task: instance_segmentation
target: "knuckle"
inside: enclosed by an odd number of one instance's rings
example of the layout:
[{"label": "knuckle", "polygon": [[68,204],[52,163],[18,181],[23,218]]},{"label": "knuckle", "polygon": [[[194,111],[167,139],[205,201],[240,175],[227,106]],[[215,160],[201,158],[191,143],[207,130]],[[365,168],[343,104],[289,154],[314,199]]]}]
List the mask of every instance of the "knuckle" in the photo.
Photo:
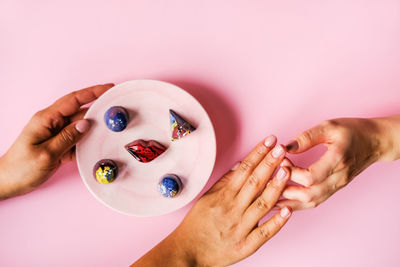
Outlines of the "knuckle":
[{"label": "knuckle", "polygon": [[66,129],[65,129],[60,132],[61,138],[64,143],[69,143],[67,144],[74,143],[75,139],[75,136],[70,130]]},{"label": "knuckle", "polygon": [[260,227],[259,232],[259,237],[262,239],[268,239],[270,236],[270,232],[269,228],[265,227]]},{"label": "knuckle", "polygon": [[313,196],[309,193],[308,192],[306,193],[302,196],[304,202],[311,203],[313,200]]},{"label": "knuckle", "polygon": [[271,182],[269,186],[272,191],[271,194],[279,194],[281,192],[282,188],[283,185],[280,186],[279,184],[275,182]]},{"label": "knuckle", "polygon": [[307,187],[311,186],[315,183],[315,179],[310,175],[305,175],[304,178],[304,185]]},{"label": "knuckle", "polygon": [[276,167],[274,160],[273,161],[272,156],[271,156],[266,159],[262,161],[263,166],[269,169],[272,169]]},{"label": "knuckle", "polygon": [[69,96],[75,97],[76,96],[79,94],[80,94],[81,90],[76,90],[72,91],[70,94],[69,92]]},{"label": "knuckle", "polygon": [[273,219],[272,221],[273,227],[274,229],[278,229],[281,228],[282,222],[282,220],[278,219]]},{"label": "knuckle", "polygon": [[42,165],[46,165],[51,162],[53,157],[51,153],[47,150],[41,150],[38,155],[38,162]]},{"label": "knuckle", "polygon": [[343,126],[337,126],[335,130],[337,136],[338,134],[338,136],[343,138],[345,137],[349,137],[351,132],[349,129]]},{"label": "knuckle", "polygon": [[40,110],[35,113],[32,118],[33,119],[38,120],[42,120],[40,119],[44,118],[44,117],[46,113],[44,109],[42,110]]},{"label": "knuckle", "polygon": [[309,208],[315,208],[320,204],[318,202],[314,201],[309,201],[308,204]]},{"label": "knuckle", "polygon": [[257,198],[256,202],[256,206],[258,209],[265,210],[269,210],[271,207],[271,205],[264,199],[260,197],[258,198]]},{"label": "knuckle", "polygon": [[334,119],[330,119],[332,120],[324,120],[321,124],[322,127],[325,128],[333,127],[339,125],[338,121]]},{"label": "knuckle", "polygon": [[230,180],[229,176],[227,174],[223,175],[220,179],[219,182],[226,183]]},{"label": "knuckle", "polygon": [[248,172],[251,168],[252,167],[251,163],[247,160],[244,160],[240,163],[239,168],[242,172]]},{"label": "knuckle", "polygon": [[257,154],[261,156],[263,156],[267,151],[267,149],[264,144],[260,145],[259,145],[257,149]]},{"label": "knuckle", "polygon": [[309,143],[313,140],[311,132],[308,130],[299,135],[298,140],[300,144],[304,144]]},{"label": "knuckle", "polygon": [[258,187],[260,183],[260,180],[258,176],[254,174],[251,174],[248,179],[248,184],[255,187]]}]

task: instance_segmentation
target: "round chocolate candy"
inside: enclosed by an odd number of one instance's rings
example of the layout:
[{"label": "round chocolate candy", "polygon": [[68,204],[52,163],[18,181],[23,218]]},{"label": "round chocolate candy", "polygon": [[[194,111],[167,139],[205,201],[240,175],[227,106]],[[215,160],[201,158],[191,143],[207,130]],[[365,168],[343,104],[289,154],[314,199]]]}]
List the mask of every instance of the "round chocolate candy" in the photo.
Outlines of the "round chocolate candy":
[{"label": "round chocolate candy", "polygon": [[168,174],[164,176],[163,176],[160,181],[158,185],[158,189],[161,194],[165,197],[172,198],[176,196],[182,189],[182,183],[180,179],[177,175],[173,174]]},{"label": "round chocolate candy", "polygon": [[109,108],[105,114],[104,115],[104,119],[106,124],[109,129],[115,132],[119,132],[124,130],[128,124],[129,116],[128,112],[123,107],[119,106],[114,106],[110,108]]},{"label": "round chocolate candy", "polygon": [[113,161],[109,159],[102,159],[96,163],[93,169],[93,175],[98,182],[102,184],[108,184],[112,182],[117,178],[118,170],[117,164]]}]

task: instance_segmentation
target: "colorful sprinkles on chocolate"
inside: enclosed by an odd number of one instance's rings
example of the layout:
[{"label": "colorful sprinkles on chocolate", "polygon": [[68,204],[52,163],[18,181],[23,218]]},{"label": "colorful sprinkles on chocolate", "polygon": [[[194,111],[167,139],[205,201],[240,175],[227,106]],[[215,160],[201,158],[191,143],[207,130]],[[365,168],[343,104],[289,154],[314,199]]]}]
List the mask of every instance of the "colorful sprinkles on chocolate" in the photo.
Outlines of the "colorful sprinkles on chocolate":
[{"label": "colorful sprinkles on chocolate", "polygon": [[108,184],[112,182],[117,178],[118,170],[117,166],[114,161],[113,161],[109,159],[102,159],[96,163],[93,170],[93,174],[95,178],[99,183],[104,184]]},{"label": "colorful sprinkles on chocolate", "polygon": [[178,140],[196,130],[196,128],[174,111],[170,109],[169,111],[170,113],[170,121],[172,133],[172,141]]}]

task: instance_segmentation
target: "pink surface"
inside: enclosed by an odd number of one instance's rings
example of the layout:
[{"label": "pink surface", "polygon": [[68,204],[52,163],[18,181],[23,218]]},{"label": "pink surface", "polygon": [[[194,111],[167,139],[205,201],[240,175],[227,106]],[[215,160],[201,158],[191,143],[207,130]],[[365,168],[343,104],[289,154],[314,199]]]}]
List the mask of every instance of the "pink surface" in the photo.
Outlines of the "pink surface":
[{"label": "pink surface", "polygon": [[[76,147],[76,157],[79,171],[84,182],[93,195],[110,208],[128,215],[143,216],[152,216],[166,214],[182,207],[194,199],[206,185],[214,166],[216,155],[216,139],[213,127],[209,117],[202,106],[190,95],[180,88],[172,84],[153,80],[134,80],[118,84],[102,95],[90,108],[84,117],[92,122],[91,130]],[[165,152],[151,162],[145,163],[138,162],[123,146],[137,139],[156,140],[167,148]],[[101,159],[111,159],[117,162],[119,169],[117,179],[110,184],[100,184],[93,176],[93,166]],[[129,122],[126,128],[121,132],[114,132],[109,130],[104,122],[104,115],[111,106],[123,106],[129,113]],[[179,113],[196,126],[196,130],[179,140],[171,141],[172,135],[169,108]],[[183,190],[174,198],[164,198],[157,189],[158,183],[162,176],[171,172],[179,176],[183,184]]]},{"label": "pink surface", "polygon": [[[327,118],[347,116],[369,116],[386,115],[400,112],[400,1],[363,1],[86,1],[32,1],[2,0],[0,4],[0,76],[2,104],[0,110],[7,125],[2,125],[0,152],[5,152],[32,114],[72,90],[98,83],[117,82],[140,78],[164,80],[175,83],[192,93],[205,107],[215,125],[218,150],[216,166],[207,188],[238,160],[258,141],[272,132],[284,143],[301,131]],[[125,266],[134,261],[169,233],[182,220],[190,205],[171,214],[153,218],[135,218],[116,213],[98,202],[88,191],[79,176],[76,165],[70,164],[64,166],[40,189],[28,195],[1,202],[0,213],[0,266]],[[250,257],[236,266],[390,266],[399,266],[400,228],[399,162],[377,164],[369,168],[350,184],[316,209],[296,213],[283,231]],[[295,158],[295,162],[304,166],[316,158],[319,149]]]}]

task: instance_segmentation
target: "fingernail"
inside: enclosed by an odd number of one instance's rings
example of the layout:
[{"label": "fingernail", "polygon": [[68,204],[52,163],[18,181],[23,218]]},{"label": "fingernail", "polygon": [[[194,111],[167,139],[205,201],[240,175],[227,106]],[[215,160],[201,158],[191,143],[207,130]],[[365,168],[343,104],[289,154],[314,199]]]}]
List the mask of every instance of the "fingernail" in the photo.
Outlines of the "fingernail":
[{"label": "fingernail", "polygon": [[272,150],[272,155],[274,158],[278,158],[284,154],[284,150],[281,145],[277,146]]},{"label": "fingernail", "polygon": [[285,158],[281,163],[280,166],[282,167],[283,166],[290,167],[291,165],[290,161],[289,160]]},{"label": "fingernail", "polygon": [[282,218],[286,218],[289,217],[291,212],[290,211],[287,207],[284,207],[282,210],[281,208],[280,215]]},{"label": "fingernail", "polygon": [[296,151],[299,147],[299,145],[297,141],[295,140],[290,141],[286,146],[286,149],[289,151]]},{"label": "fingernail", "polygon": [[240,163],[241,162],[237,162],[231,169],[233,171],[237,169]]},{"label": "fingernail", "polygon": [[84,119],[85,120],[81,120],[76,123],[75,127],[78,132],[83,133],[87,131],[90,127],[90,125],[89,121]]},{"label": "fingernail", "polygon": [[276,137],[273,135],[271,135],[266,138],[264,143],[266,147],[271,147],[276,140]]},{"label": "fingernail", "polygon": [[286,171],[282,168],[280,168],[277,174],[277,179],[280,183],[281,182],[285,179],[287,175]]}]

